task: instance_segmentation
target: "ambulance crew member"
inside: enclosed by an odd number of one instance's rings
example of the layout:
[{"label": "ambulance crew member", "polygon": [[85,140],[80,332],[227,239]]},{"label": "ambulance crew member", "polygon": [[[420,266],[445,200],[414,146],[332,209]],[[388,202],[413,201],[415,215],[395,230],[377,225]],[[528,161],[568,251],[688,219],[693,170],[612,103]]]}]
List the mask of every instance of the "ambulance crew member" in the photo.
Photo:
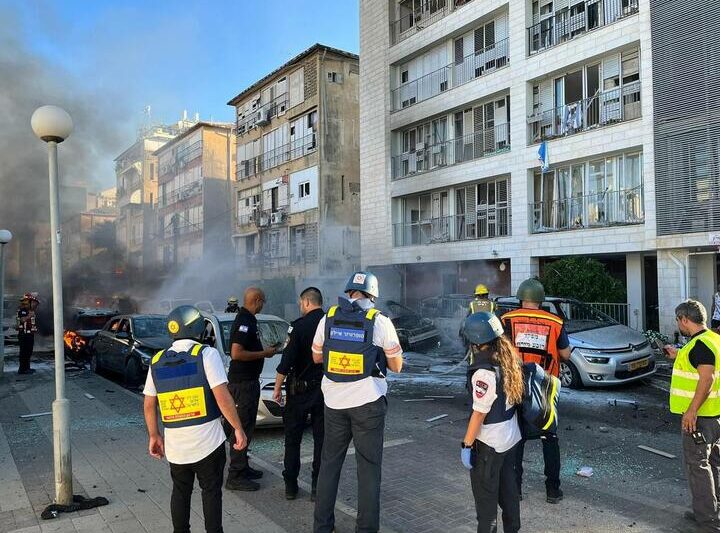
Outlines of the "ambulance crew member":
[{"label": "ambulance crew member", "polygon": [[[235,449],[240,450],[246,446],[246,438],[227,385],[227,378],[221,356],[215,348],[200,344],[206,324],[199,310],[192,306],[179,306],[168,315],[167,324],[169,335],[174,341],[171,347],[156,354],[152,359],[145,386],[144,414],[149,436],[149,454],[157,459],[168,458],[173,486],[170,505],[174,533],[190,533],[191,496],[196,475],[201,488],[205,528],[208,533],[222,533],[222,486],[225,462],[225,433],[220,420],[221,414],[234,429]],[[164,429],[164,439],[160,433],[157,417],[158,405]]]},{"label": "ambulance crew member", "polygon": [[502,510],[503,528],[505,533],[516,533],[520,528],[519,492],[514,469],[521,436],[518,420],[517,407],[522,401],[524,385],[521,363],[518,356],[510,342],[505,336],[500,320],[490,312],[478,312],[465,319],[464,332],[467,341],[474,353],[474,363],[469,369],[472,399],[472,413],[465,436],[461,444],[461,462],[470,471],[471,485],[475,501],[478,524],[477,533],[488,533],[497,531],[497,508],[499,503]]}]

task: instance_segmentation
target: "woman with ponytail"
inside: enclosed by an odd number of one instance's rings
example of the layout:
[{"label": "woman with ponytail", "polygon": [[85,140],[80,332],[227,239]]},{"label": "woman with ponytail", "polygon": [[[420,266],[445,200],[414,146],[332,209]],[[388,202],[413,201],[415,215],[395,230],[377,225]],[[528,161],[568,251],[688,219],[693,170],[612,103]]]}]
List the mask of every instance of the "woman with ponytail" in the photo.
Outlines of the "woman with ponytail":
[{"label": "woman with ponytail", "polygon": [[499,503],[502,510],[503,528],[504,533],[516,533],[520,528],[519,492],[515,474],[515,456],[521,437],[518,421],[517,406],[523,401],[524,383],[521,361],[509,340],[505,337],[500,320],[493,313],[481,312],[470,315],[465,321],[463,330],[466,341],[473,351],[474,363],[469,367],[468,374],[472,398],[472,412],[461,448],[461,462],[470,471],[471,485],[475,501],[478,524],[477,533],[495,532],[497,528],[497,508]]}]

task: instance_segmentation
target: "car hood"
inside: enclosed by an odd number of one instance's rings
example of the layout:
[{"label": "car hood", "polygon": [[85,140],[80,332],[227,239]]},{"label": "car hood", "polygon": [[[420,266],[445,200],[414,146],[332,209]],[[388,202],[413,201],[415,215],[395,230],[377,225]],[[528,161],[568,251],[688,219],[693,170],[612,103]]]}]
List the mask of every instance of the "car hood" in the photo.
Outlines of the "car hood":
[{"label": "car hood", "polygon": [[90,338],[95,336],[100,330],[101,329],[95,329],[91,330],[85,329],[81,329],[83,330],[77,330],[76,333],[82,337],[85,338]]},{"label": "car hood", "polygon": [[597,349],[617,349],[628,348],[631,344],[637,346],[646,342],[646,338],[642,334],[623,325],[618,324],[616,325],[593,329],[572,333],[568,335],[572,346],[575,347]]},{"label": "car hood", "polygon": [[428,319],[415,315],[405,314],[407,315],[402,315],[391,318],[391,321],[396,328],[408,330],[412,331],[413,330],[426,328],[434,324]]},{"label": "car hood", "polygon": [[159,350],[164,349],[169,347],[172,343],[171,339],[162,336],[160,337],[150,337],[138,339],[137,344],[138,346],[153,350]]}]

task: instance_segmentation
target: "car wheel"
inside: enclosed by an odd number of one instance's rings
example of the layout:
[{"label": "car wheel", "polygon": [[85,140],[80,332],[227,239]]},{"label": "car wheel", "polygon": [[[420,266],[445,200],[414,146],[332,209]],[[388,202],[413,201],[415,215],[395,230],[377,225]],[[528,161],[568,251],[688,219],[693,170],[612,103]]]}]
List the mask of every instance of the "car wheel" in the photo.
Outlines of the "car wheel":
[{"label": "car wheel", "polygon": [[142,371],[141,366],[138,360],[134,357],[130,357],[127,362],[125,368],[124,376],[125,380],[125,386],[130,387],[136,387],[141,384],[142,378]]},{"label": "car wheel", "polygon": [[99,373],[100,368],[98,364],[98,360],[97,356],[94,352],[91,356],[90,361],[90,370],[94,373]]},{"label": "car wheel", "polygon": [[560,377],[562,387],[566,387],[576,389],[581,388],[582,382],[578,370],[572,362],[568,361],[562,361],[560,364],[559,378]]}]

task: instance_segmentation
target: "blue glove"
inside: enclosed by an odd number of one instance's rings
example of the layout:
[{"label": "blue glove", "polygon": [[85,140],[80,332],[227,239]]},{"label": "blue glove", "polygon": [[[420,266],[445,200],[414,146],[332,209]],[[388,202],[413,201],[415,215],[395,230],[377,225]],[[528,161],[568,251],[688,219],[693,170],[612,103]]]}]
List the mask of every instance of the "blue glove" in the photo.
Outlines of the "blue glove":
[{"label": "blue glove", "polygon": [[469,470],[472,470],[473,467],[471,463],[471,451],[473,451],[469,448],[462,448],[461,451],[461,461],[464,467]]}]

